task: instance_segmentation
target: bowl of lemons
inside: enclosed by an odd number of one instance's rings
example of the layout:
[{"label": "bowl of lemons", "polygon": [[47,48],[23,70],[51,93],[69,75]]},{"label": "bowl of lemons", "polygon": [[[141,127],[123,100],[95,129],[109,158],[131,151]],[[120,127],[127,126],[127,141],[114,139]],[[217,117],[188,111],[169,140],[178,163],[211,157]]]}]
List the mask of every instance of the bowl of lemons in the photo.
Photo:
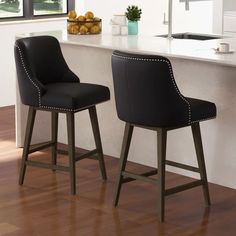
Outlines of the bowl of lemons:
[{"label": "bowl of lemons", "polygon": [[89,11],[86,12],[85,15],[77,15],[76,11],[74,10],[72,10],[68,12],[67,26],[67,30],[69,34],[73,34],[75,35],[79,34],[82,35],[93,34],[97,34],[101,33],[102,27],[102,21],[99,17],[95,17],[93,12]]}]

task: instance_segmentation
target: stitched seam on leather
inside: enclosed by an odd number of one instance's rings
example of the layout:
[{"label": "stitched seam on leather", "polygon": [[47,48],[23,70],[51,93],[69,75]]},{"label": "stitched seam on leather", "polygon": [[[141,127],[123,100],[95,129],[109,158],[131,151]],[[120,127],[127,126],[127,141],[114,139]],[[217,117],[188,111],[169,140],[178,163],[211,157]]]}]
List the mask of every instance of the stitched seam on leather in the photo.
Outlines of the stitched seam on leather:
[{"label": "stitched seam on leather", "polygon": [[163,62],[167,63],[171,77],[171,79],[175,89],[177,92],[179,96],[183,101],[187,103],[188,107],[188,124],[191,124],[191,108],[190,104],[186,98],[181,94],[178,88],[174,79],[173,72],[170,62],[164,59],[155,59],[143,58],[129,57],[121,56],[113,54],[112,55],[119,58],[121,58],[131,60],[144,61],[159,62]]},{"label": "stitched seam on leather", "polygon": [[26,68],[22,54],[20,47],[16,44],[15,45],[17,48],[18,49],[21,61],[21,63],[28,78],[37,90],[38,94],[38,103],[40,107],[41,105],[41,96],[40,89],[36,83],[31,79],[29,74]]}]

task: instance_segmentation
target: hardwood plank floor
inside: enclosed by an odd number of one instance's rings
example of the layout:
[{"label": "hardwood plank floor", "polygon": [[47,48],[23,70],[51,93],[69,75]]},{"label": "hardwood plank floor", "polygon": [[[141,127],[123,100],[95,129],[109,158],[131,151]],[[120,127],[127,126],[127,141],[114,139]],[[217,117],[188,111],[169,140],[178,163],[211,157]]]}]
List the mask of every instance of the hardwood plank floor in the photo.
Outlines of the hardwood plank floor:
[{"label": "hardwood plank floor", "polygon": [[[156,205],[157,205],[156,197],[157,193],[155,186],[136,181],[123,186],[119,206],[115,210],[112,206],[115,179],[117,174],[118,160],[110,157],[105,158],[108,175],[108,181],[102,182],[97,162],[93,160],[84,160],[77,163],[77,185],[78,195],[70,196],[69,174],[65,173],[29,167],[26,173],[25,183],[22,187],[18,186],[19,168],[22,150],[15,148],[14,107],[0,108],[0,236],[30,236],[39,235],[47,236],[51,235],[110,236],[124,236],[128,235],[143,236],[155,236],[160,235],[171,236],[175,235],[184,236],[209,236],[236,235],[236,190],[223,187],[210,183],[210,192],[213,205],[209,208],[205,208],[201,189],[197,188],[167,197],[166,202],[166,221],[162,225],[158,222]],[[176,185],[192,179],[167,172],[166,185]],[[34,154],[34,158],[47,161],[50,157],[49,149],[47,151]],[[129,170],[142,171],[151,169],[134,163],[128,163]],[[67,156],[59,156],[59,162],[66,164]]]}]

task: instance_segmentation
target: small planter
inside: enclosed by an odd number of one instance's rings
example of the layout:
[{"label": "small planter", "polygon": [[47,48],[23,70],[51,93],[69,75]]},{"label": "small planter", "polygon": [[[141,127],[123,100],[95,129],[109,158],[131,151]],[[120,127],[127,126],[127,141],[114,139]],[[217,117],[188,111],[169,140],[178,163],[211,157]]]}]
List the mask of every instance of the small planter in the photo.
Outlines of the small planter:
[{"label": "small planter", "polygon": [[138,33],[138,21],[140,20],[142,12],[142,10],[137,7],[139,6],[132,5],[130,6],[128,6],[126,10],[125,14],[128,20],[128,35],[137,35]]},{"label": "small planter", "polygon": [[128,35],[137,35],[138,33],[138,21],[128,21]]}]

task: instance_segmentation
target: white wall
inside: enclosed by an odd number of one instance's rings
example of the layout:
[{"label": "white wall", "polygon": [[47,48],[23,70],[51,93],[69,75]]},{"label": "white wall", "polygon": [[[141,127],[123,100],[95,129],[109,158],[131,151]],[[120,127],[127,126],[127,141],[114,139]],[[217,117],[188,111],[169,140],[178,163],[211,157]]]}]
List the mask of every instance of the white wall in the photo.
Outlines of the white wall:
[{"label": "white wall", "polygon": [[[152,35],[159,34],[167,32],[167,26],[162,24],[163,20],[163,13],[168,11],[168,0],[150,0],[146,1],[142,0],[128,0],[124,1],[110,0],[109,1],[105,0],[93,1],[95,0],[84,0],[84,4],[85,10],[92,10],[95,14],[103,19],[103,32],[110,32],[110,28],[109,21],[113,14],[120,14],[124,13],[128,5],[137,5],[141,8],[143,12],[141,20],[139,24],[140,26],[140,33]],[[185,11],[185,5],[177,0],[173,0],[173,31],[182,31],[203,32],[212,33],[212,14],[213,10],[212,7],[213,3],[210,1],[190,2],[190,11]]]}]

